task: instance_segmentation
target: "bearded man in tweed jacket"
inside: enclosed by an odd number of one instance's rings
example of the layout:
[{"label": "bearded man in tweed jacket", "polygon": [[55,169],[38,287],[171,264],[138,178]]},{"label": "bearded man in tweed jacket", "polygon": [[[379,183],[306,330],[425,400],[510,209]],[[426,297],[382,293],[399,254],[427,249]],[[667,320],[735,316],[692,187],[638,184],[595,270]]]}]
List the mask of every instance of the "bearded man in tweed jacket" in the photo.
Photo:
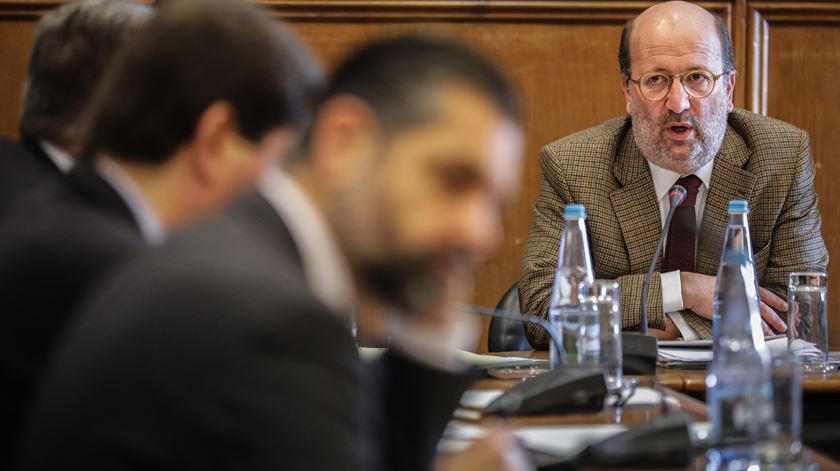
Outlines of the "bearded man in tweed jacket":
[{"label": "bearded man in tweed jacket", "polygon": [[[820,233],[821,221],[813,184],[815,172],[806,133],[788,124],[733,107],[732,97],[736,80],[730,35],[722,21],[697,5],[681,2],[668,2],[651,7],[625,26],[619,51],[621,83],[629,114],[546,145],[540,155],[542,179],[522,264],[522,276],[519,287],[522,311],[546,317],[562,230],[564,204],[577,203],[587,207],[590,244],[596,278],[618,280],[621,291],[622,328],[639,326],[642,283],[657,244],[668,207],[667,191],[681,176],[694,175],[699,179],[695,205],[697,230],[693,270],[657,272],[651,281],[648,299],[648,321],[651,332],[661,338],[709,339],[711,335],[712,295],[726,227],[728,200],[747,199],[756,271],[761,287],[761,311],[766,334],[784,331],[786,281],[790,271],[826,269],[828,254]],[[529,340],[535,348],[548,348],[548,337],[540,327],[528,327]]]}]

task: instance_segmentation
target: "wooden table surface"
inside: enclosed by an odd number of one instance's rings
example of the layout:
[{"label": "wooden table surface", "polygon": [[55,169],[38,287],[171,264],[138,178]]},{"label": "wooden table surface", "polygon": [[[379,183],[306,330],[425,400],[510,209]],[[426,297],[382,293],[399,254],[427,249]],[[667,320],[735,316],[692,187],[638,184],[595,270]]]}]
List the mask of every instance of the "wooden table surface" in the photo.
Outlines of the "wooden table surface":
[{"label": "wooden table surface", "polygon": [[[663,368],[659,367],[656,376],[659,384],[675,391],[694,393],[705,392],[705,383],[706,371],[693,369]],[[813,392],[818,393],[828,393],[835,392],[840,393],[840,370],[825,374],[803,374],[803,391],[807,393]],[[520,352],[508,352],[490,353],[495,355],[542,359],[548,359],[548,351],[522,351]]]},{"label": "wooden table surface", "polygon": [[[658,404],[654,406],[629,406],[619,409],[607,408],[596,414],[515,417],[511,419],[514,426],[554,425],[616,424],[628,426],[649,422],[662,416],[663,412]],[[695,421],[707,421],[706,404],[685,393],[695,391],[702,386],[705,391],[705,372],[697,370],[678,370],[658,368],[655,382],[665,389],[666,394],[678,401],[679,407],[670,406],[669,413],[683,412],[689,414]],[[840,375],[836,374],[808,378],[802,382],[813,390],[840,391]],[[481,379],[473,383],[472,389],[508,389],[523,379]],[[815,460],[820,464],[820,469],[840,470],[840,464],[812,449]],[[548,351],[531,351],[529,352],[501,352],[496,355],[543,359],[548,358]],[[650,387],[655,385],[652,377],[637,376],[640,387]],[[702,456],[687,469],[702,469]],[[820,375],[805,375],[807,377]]]}]

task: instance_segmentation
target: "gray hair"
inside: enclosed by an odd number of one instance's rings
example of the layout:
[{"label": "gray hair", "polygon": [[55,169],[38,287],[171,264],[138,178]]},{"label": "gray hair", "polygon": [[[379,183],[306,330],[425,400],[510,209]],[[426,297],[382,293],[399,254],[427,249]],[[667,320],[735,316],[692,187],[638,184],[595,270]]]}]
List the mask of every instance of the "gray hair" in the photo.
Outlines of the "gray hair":
[{"label": "gray hair", "polygon": [[125,0],[81,0],[66,4],[44,15],[39,23],[25,79],[21,112],[20,129],[22,135],[47,140],[58,146],[66,147],[79,145],[84,129],[88,105],[101,79],[116,53],[127,37],[143,25],[152,12],[150,7]]}]

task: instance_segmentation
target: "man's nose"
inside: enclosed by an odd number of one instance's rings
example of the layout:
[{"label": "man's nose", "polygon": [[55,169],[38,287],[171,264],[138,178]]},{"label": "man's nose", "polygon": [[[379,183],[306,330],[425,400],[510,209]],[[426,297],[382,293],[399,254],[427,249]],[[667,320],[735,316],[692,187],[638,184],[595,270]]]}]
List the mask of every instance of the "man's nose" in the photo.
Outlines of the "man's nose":
[{"label": "man's nose", "polygon": [[678,114],[690,108],[690,97],[685,90],[681,82],[681,77],[674,77],[671,87],[666,97],[666,108],[671,111]]}]

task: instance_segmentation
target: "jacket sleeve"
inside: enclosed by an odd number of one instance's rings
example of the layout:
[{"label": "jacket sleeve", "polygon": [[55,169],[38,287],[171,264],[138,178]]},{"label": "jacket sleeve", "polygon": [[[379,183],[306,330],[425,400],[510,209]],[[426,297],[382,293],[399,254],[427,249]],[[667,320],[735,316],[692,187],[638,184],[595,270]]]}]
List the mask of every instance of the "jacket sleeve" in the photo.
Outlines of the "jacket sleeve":
[{"label": "jacket sleeve", "polygon": [[766,270],[759,284],[786,299],[788,277],[789,273],[795,271],[826,271],[829,257],[821,232],[821,218],[818,208],[818,198],[814,188],[815,168],[811,155],[808,135],[802,130],[800,145],[793,171],[793,180],[781,211],[773,229],[770,246],[755,255],[757,264],[763,264],[766,256]]}]

